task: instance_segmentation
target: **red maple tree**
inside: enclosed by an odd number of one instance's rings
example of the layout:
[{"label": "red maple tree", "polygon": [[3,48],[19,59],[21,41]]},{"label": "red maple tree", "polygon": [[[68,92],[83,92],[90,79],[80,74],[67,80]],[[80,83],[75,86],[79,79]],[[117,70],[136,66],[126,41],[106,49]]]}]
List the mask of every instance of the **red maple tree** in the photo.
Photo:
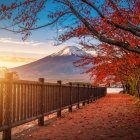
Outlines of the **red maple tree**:
[{"label": "red maple tree", "polygon": [[[49,8],[49,1],[45,0],[26,0],[23,2],[19,1],[15,1],[15,2],[8,5],[1,4],[0,13],[0,19],[9,19],[13,21],[13,25],[6,27],[0,27],[14,32],[22,33],[26,36],[30,35],[31,31],[37,29],[45,27],[50,25],[56,22],[61,20],[63,18],[72,18],[71,25],[72,28],[69,30],[75,30],[81,26],[86,28],[92,37],[97,39],[102,42],[122,48],[136,53],[140,53],[140,44],[139,40],[140,34],[140,29],[139,25],[140,21],[140,13],[139,15],[140,8],[140,4],[139,0],[107,0],[103,1],[97,0],[77,0],[79,1],[71,0],[52,0],[52,4],[54,5],[56,10],[46,13],[51,21],[51,22],[41,25],[36,24],[39,19],[38,13],[45,8]],[[11,28],[11,26],[14,27],[15,25],[15,29]],[[116,33],[114,37],[114,32]]]},{"label": "red maple tree", "polygon": [[[95,80],[94,84],[100,84],[102,83],[107,85],[111,82],[120,82],[136,90],[140,82],[139,73],[140,66],[139,62],[140,46],[140,0],[106,0],[102,1],[98,0],[52,0],[53,5],[55,8],[50,12],[46,13],[48,16],[48,22],[43,25],[38,25],[37,22],[39,20],[38,13],[45,8],[47,8],[47,2],[49,5],[49,1],[45,0],[26,0],[23,2],[16,1],[8,5],[1,5],[0,12],[0,19],[3,20],[7,19],[12,20],[12,25],[0,27],[3,29],[14,32],[23,34],[25,39],[30,35],[32,30],[36,30],[53,24],[57,22],[67,27],[67,31],[60,35],[59,40],[63,42],[74,37],[79,38],[85,37],[87,39],[93,40],[95,39],[101,42],[97,45],[92,44],[92,42],[81,42],[80,44],[87,48],[92,48],[97,51],[96,56],[86,56],[81,59],[80,62],[82,66],[86,66],[90,63],[95,64],[85,71],[90,74],[94,79]],[[71,19],[70,23],[66,22],[67,18]],[[94,74],[96,77],[94,78]]]}]

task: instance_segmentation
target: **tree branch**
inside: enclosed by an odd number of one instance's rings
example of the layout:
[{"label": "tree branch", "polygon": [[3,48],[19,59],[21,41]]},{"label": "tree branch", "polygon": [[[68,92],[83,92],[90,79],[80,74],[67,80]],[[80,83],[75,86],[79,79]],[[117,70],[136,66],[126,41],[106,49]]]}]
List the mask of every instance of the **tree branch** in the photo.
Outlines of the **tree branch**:
[{"label": "tree branch", "polygon": [[[126,27],[122,26],[119,24],[112,22],[114,21],[107,20],[107,24],[108,23],[111,25],[115,26],[115,27],[125,31],[127,31],[138,37],[140,37],[140,32],[137,31],[139,30],[132,30],[135,28]],[[83,0],[81,1],[85,3],[94,9],[102,19],[105,18],[105,17],[97,7],[90,2],[86,0]],[[108,0],[112,3],[113,4],[112,0]]]},{"label": "tree branch", "polygon": [[129,51],[137,53],[140,53],[140,49],[138,48],[133,48],[129,46],[129,43],[121,42],[123,41],[118,41],[105,37],[98,33],[98,31],[86,20],[77,12],[73,6],[69,1],[70,0],[65,0],[67,5],[71,10],[74,15],[86,26],[89,31],[93,33],[93,35],[97,37],[100,41],[107,43],[111,45],[115,45],[121,48],[123,48]]},{"label": "tree branch", "polygon": [[64,13],[60,16],[59,16],[54,20],[51,22],[37,27],[31,28],[29,28],[19,27],[23,30],[14,30],[10,29],[7,27],[0,27],[0,29],[2,29],[12,32],[17,33],[21,33],[25,31],[28,31],[40,29],[51,25],[55,23],[56,22],[65,15],[68,14],[72,13],[70,12],[66,12]]}]

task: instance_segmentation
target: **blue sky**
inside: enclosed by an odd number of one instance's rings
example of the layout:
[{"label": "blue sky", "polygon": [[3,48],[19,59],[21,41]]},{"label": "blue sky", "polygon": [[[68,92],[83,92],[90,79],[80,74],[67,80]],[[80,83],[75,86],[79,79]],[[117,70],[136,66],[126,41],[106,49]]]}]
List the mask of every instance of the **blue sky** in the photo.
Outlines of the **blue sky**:
[{"label": "blue sky", "polygon": [[[51,26],[49,27],[43,28],[38,30],[32,31],[32,35],[27,38],[27,40],[23,41],[22,40],[22,35],[20,34],[15,34],[4,30],[0,30],[0,67],[2,66],[11,67],[21,65],[27,63],[27,61],[24,62],[24,61],[20,63],[20,58],[18,62],[6,62],[10,59],[6,60],[5,61],[5,57],[9,57],[26,58],[33,58],[33,62],[35,57],[35,59],[38,59],[44,57],[61,49],[68,45],[72,45],[76,44],[71,42],[73,41],[69,41],[58,46],[53,45],[57,43],[57,35],[55,26]],[[46,9],[44,9],[39,15],[40,20],[38,23],[38,25],[42,25],[46,23],[47,22]],[[8,4],[9,1],[2,0],[1,2],[0,0],[0,6],[2,3],[7,4]],[[50,6],[50,9],[53,9],[53,6]],[[60,30],[59,30],[60,32],[62,31]],[[31,62],[31,59],[30,60]]]},{"label": "blue sky", "polygon": [[[58,46],[53,45],[57,43],[57,32],[55,24],[54,26],[52,26],[44,28],[37,30],[32,31],[32,35],[27,38],[27,40],[23,41],[22,40],[22,35],[20,34],[15,34],[4,30],[0,30],[0,66],[12,67],[20,65],[27,63],[27,58],[31,58],[33,58],[33,59],[29,59],[29,62],[34,61],[35,59],[39,59],[46,56],[50,54],[58,51],[66,46],[68,46],[72,45],[77,46],[78,44],[78,40],[74,39],[68,41]],[[39,22],[36,24],[41,25],[42,25],[46,23],[47,22],[49,22],[47,18],[47,12],[50,10],[55,10],[55,8],[53,4],[51,2],[51,0],[50,0],[48,4],[49,6],[39,13],[38,17],[40,18]],[[5,57],[14,57],[18,58],[15,62],[8,62],[9,59],[5,61]],[[9,0],[1,0],[0,2],[0,6],[2,3],[7,4],[8,4],[9,1],[12,2]],[[63,30],[63,29],[64,28],[59,26],[58,34],[61,34]],[[71,22],[69,18],[68,20],[66,20],[64,24],[71,24]],[[25,63],[24,60],[19,58],[25,58],[26,58],[26,59]],[[22,60],[21,64],[20,61],[20,60]],[[95,12],[93,15],[95,14],[96,16]],[[11,0],[13,1],[15,0]],[[3,58],[4,56],[4,60]]]}]

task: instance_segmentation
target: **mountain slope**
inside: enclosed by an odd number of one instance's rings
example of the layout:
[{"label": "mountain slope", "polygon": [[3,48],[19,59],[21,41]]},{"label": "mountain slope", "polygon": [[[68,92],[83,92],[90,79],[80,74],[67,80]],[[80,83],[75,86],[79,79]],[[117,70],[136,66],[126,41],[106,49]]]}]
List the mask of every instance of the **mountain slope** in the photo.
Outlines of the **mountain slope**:
[{"label": "mountain slope", "polygon": [[69,81],[89,81],[88,75],[82,74],[80,74],[84,72],[83,71],[81,68],[73,66],[73,62],[79,59],[80,59],[79,56],[88,55],[85,51],[83,51],[76,47],[71,47],[69,46],[58,52],[36,61],[22,66],[11,69],[13,71],[17,71],[21,79],[36,79],[40,77],[42,77],[46,78],[47,81],[53,82],[58,80]]}]

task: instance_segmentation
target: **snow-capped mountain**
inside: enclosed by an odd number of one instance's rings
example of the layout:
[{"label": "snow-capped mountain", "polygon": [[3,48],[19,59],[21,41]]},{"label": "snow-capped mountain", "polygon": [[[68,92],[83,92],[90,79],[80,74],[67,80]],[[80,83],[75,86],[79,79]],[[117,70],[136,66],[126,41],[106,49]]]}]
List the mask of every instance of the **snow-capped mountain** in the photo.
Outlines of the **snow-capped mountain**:
[{"label": "snow-capped mountain", "polygon": [[73,63],[75,61],[79,59],[80,59],[79,56],[88,55],[87,53],[76,47],[70,46],[69,47],[65,47],[65,48],[56,53],[54,53],[48,56],[34,62],[21,66],[14,68],[11,69],[11,71],[17,71],[21,79],[29,79],[34,80],[38,78],[42,77],[46,78],[46,81],[53,82],[58,80],[69,81],[78,81],[80,82],[85,81],[89,81],[89,79],[88,75],[84,74],[80,74],[83,73],[83,69],[74,66]]},{"label": "snow-capped mountain", "polygon": [[87,55],[87,53],[81,49],[78,48],[74,46],[70,46],[66,47],[60,51],[56,53],[53,53],[52,56],[66,56],[70,55],[81,56]]}]

